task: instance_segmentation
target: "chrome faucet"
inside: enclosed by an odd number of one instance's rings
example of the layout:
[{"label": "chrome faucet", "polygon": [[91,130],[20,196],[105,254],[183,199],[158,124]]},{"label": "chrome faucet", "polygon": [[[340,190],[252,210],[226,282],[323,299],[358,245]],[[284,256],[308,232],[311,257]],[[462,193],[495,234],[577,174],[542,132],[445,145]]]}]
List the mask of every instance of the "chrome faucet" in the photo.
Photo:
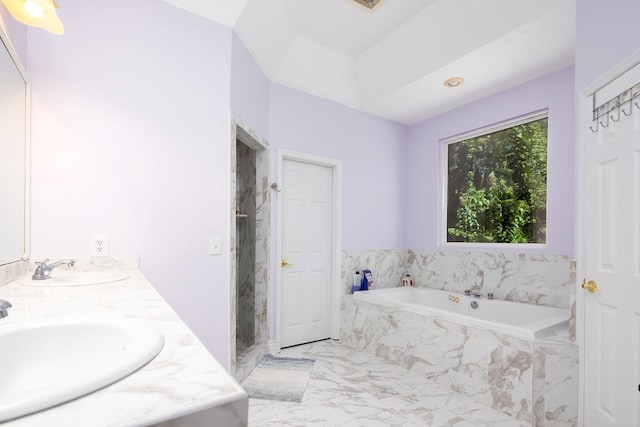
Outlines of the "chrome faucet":
[{"label": "chrome faucet", "polygon": [[481,293],[477,291],[473,291],[470,289],[465,289],[464,291],[464,295],[467,296],[472,296],[475,298],[481,298]]},{"label": "chrome faucet", "polygon": [[55,262],[51,264],[47,265],[48,258],[41,262],[36,262],[36,268],[34,273],[32,277],[33,280],[45,280],[50,278],[50,274],[53,269],[61,265],[65,264],[71,267],[75,264],[75,260],[63,260]]},{"label": "chrome faucet", "polygon": [[0,319],[8,316],[8,309],[12,307],[11,303],[5,300],[0,300]]}]

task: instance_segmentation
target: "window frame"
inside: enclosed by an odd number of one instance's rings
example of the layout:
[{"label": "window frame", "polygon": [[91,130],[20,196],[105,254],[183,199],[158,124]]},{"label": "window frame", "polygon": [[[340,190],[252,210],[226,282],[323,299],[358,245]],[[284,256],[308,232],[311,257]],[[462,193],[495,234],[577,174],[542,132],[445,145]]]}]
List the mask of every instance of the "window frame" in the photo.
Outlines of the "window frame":
[{"label": "window frame", "polygon": [[[545,243],[501,243],[479,242],[447,242],[448,164],[448,149],[449,145],[469,139],[492,133],[545,118],[549,119],[549,109],[543,109],[509,119],[439,140],[440,150],[440,178],[441,182],[439,204],[440,204],[438,225],[439,247],[446,250],[456,249],[461,250],[472,250],[485,249],[505,251],[532,252],[538,253],[547,248],[549,243],[548,227],[549,221],[549,198],[546,205],[547,219],[547,233],[545,237]],[[548,121],[547,134],[547,196],[549,192],[549,123]]]}]

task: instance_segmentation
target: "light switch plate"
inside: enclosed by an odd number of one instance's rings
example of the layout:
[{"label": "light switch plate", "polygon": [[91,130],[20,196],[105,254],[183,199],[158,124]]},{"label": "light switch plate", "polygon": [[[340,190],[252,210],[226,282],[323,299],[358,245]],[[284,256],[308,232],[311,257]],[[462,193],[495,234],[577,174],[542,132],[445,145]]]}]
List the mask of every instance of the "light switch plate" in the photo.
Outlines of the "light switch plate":
[{"label": "light switch plate", "polygon": [[209,247],[209,255],[221,255],[221,238],[219,237],[212,237],[210,238]]}]

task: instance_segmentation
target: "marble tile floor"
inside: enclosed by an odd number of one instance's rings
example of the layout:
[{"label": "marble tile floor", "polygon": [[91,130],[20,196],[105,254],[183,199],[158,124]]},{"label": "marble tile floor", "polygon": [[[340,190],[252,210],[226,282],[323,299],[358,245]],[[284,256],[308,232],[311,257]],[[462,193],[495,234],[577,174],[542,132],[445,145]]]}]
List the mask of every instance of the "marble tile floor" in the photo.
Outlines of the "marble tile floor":
[{"label": "marble tile floor", "polygon": [[372,427],[381,426],[492,427],[517,427],[530,425],[482,405],[458,394],[449,392],[442,387],[427,380],[424,376],[387,362],[366,352],[355,349],[338,341],[328,340],[285,349],[277,356],[288,357],[308,357],[316,360],[303,400],[299,403],[249,399],[249,426],[359,426]]}]

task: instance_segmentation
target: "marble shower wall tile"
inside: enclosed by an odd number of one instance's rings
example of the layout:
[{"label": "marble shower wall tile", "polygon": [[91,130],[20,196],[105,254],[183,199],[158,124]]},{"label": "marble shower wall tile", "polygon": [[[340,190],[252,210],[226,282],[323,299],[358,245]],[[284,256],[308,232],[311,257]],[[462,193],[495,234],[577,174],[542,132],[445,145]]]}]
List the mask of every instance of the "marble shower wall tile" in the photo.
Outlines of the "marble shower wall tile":
[{"label": "marble shower wall tile", "polygon": [[236,209],[246,216],[236,216],[236,279],[237,293],[236,338],[237,342],[236,351],[243,352],[254,344],[255,336],[255,329],[256,279],[255,274],[256,256],[256,152],[244,144],[238,141],[236,155],[237,178],[236,183]]},{"label": "marble shower wall tile", "polygon": [[[269,171],[269,143],[261,137],[237,115],[231,112],[230,152],[231,162],[231,190],[230,213],[231,220],[230,249],[231,266],[230,271],[230,312],[231,320],[230,325],[231,353],[230,370],[238,381],[242,381],[253,369],[268,350],[268,296],[270,231],[269,230],[270,206]],[[255,157],[248,181],[254,187],[250,192],[244,187],[238,192],[238,184],[247,184],[245,174],[238,178],[239,167],[250,156]],[[242,140],[255,154],[248,152],[240,153],[238,162],[237,143],[238,139]],[[237,218],[235,212],[242,202],[241,212],[248,214],[247,218]],[[238,304],[243,301],[251,310],[238,310]],[[249,193],[255,194],[255,198],[250,200]],[[236,337],[240,338],[240,346],[237,345]],[[244,227],[240,221],[245,221]],[[248,226],[249,221],[254,225]]]},{"label": "marble shower wall tile", "polygon": [[407,250],[403,249],[393,249],[389,250],[342,250],[342,275],[345,295],[351,293],[353,278],[355,271],[361,271],[367,269],[371,270],[374,278],[374,288],[389,288],[401,286],[401,279],[407,272],[405,268],[407,254]]},{"label": "marble shower wall tile", "polygon": [[414,278],[417,286],[428,287],[461,293],[466,289],[478,290],[484,293],[493,292],[496,298],[512,301],[565,308],[569,307],[571,290],[576,276],[571,274],[571,262],[568,256],[561,256],[471,252],[453,252],[409,250],[406,262],[407,269]]}]

